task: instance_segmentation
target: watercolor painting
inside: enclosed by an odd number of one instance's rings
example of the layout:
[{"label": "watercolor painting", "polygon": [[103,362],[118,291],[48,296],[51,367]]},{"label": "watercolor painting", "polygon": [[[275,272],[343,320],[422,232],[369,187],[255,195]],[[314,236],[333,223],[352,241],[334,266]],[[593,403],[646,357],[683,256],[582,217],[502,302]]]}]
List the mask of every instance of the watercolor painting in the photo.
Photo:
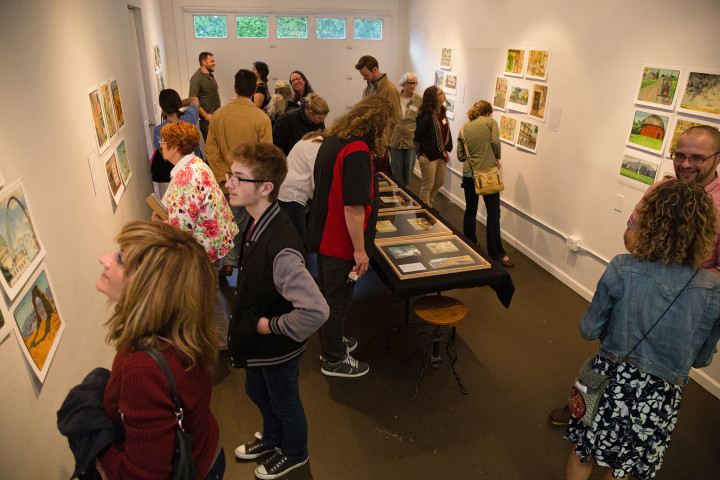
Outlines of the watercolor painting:
[{"label": "watercolor painting", "polygon": [[520,80],[519,81],[511,80],[508,87],[508,92],[507,109],[517,111],[523,113],[528,113],[529,108],[530,92],[531,85],[527,82]]},{"label": "watercolor painting", "polygon": [[448,119],[454,119],[455,113],[455,98],[448,96],[446,96],[446,100],[445,104],[446,110],[446,115]]},{"label": "watercolor painting", "polygon": [[113,79],[110,83],[111,87],[111,91],[113,99],[113,103],[118,129],[121,129],[125,124],[121,102],[120,97],[117,79]]},{"label": "watercolor painting", "polygon": [[88,92],[91,108],[92,119],[95,133],[98,152],[101,153],[108,147],[109,140],[105,117],[103,113],[101,98],[100,89],[96,87],[91,87]]},{"label": "watercolor painting", "polygon": [[525,77],[529,79],[542,80],[546,80],[548,74],[549,52],[542,50],[530,50],[528,54],[528,63],[526,68]]},{"label": "watercolor painting", "polygon": [[455,95],[457,92],[457,76],[448,72],[445,76],[445,86],[444,90],[446,94]]},{"label": "watercolor painting", "polygon": [[716,72],[706,72],[690,71],[685,89],[678,110],[680,112],[720,119],[720,73]]},{"label": "watercolor painting", "polygon": [[40,240],[35,223],[32,218],[22,181],[18,179],[0,192],[0,269],[2,273],[0,280],[10,300],[14,299],[22,287],[45,255],[45,250]]},{"label": "watercolor painting", "polygon": [[440,66],[442,68],[450,69],[452,64],[451,59],[452,50],[449,48],[442,48],[442,52]]},{"label": "watercolor painting", "polygon": [[118,146],[116,150],[119,168],[120,174],[124,185],[127,186],[128,181],[132,175],[132,171],[127,159],[126,148],[124,138]]},{"label": "watercolor painting", "polygon": [[499,130],[500,140],[511,145],[515,145],[516,141],[517,127],[517,120],[516,118],[504,115],[500,115]]},{"label": "watercolor painting", "polygon": [[520,122],[517,143],[518,148],[523,149],[532,153],[536,153],[537,149],[537,142],[539,130],[539,125],[524,120]]},{"label": "watercolor painting", "polygon": [[659,108],[673,109],[676,99],[676,94],[681,71],[679,67],[662,67],[658,66],[644,65],[642,71],[641,79],[635,101],[636,104],[651,106]]},{"label": "watercolor painting", "polygon": [[116,154],[113,151],[105,162],[106,175],[111,193],[116,204],[117,204],[124,191],[124,186],[119,171]]},{"label": "watercolor painting", "polygon": [[669,157],[675,150],[676,143],[679,136],[691,127],[705,125],[710,126],[716,129],[720,129],[717,125],[712,123],[706,122],[700,122],[687,118],[677,117],[673,130],[673,134],[670,140],[669,146],[667,150],[667,156]]},{"label": "watercolor painting", "polygon": [[549,85],[535,83],[532,87],[532,99],[530,105],[530,110],[529,115],[538,119],[543,122],[545,121],[547,101]]},{"label": "watercolor painting", "polygon": [[507,53],[505,71],[505,75],[513,76],[522,77],[523,75],[525,52],[524,50],[516,49],[508,49]]},{"label": "watercolor painting", "polygon": [[444,84],[444,78],[445,72],[442,70],[435,70],[434,77],[434,86],[438,87],[443,88]]},{"label": "watercolor painting", "polygon": [[13,310],[15,332],[23,348],[23,352],[28,362],[39,380],[43,383],[65,327],[56,302],[54,291],[51,287],[46,268],[43,264],[25,290]]},{"label": "watercolor painting", "polygon": [[641,155],[634,151],[627,149],[623,157],[620,172],[621,175],[641,183],[646,186],[654,184],[659,166],[659,159],[653,157]]},{"label": "watercolor painting", "polygon": [[101,95],[103,103],[103,109],[105,114],[106,124],[108,128],[108,135],[111,139],[118,131],[114,110],[112,96],[109,83],[105,83],[100,86]]},{"label": "watercolor painting", "polygon": [[158,91],[158,95],[159,95],[161,91],[165,89],[164,79],[162,70],[160,70],[156,72],[156,80]]},{"label": "watercolor painting", "polygon": [[161,60],[160,49],[158,44],[153,45],[154,58],[154,62],[155,68],[156,70],[161,67],[162,63]]},{"label": "watercolor painting", "polygon": [[508,82],[506,78],[498,76],[496,79],[496,83],[495,90],[492,103],[494,108],[505,112],[506,105]]},{"label": "watercolor painting", "polygon": [[661,154],[668,138],[669,116],[642,110],[636,110],[634,116],[627,144],[631,146],[657,154]]}]

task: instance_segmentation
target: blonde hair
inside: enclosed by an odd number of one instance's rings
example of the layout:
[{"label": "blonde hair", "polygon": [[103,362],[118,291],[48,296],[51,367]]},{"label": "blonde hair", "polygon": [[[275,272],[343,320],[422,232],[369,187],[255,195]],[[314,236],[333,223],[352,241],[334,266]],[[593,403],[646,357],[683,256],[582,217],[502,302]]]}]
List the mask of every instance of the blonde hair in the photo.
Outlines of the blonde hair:
[{"label": "blonde hair", "polygon": [[355,137],[361,137],[375,155],[381,156],[389,144],[394,127],[397,121],[397,114],[390,100],[380,95],[374,94],[366,97],[352,107],[347,113],[336,119],[327,131],[327,136],[334,136],[344,139]]},{"label": "blonde hair", "polygon": [[639,261],[661,261],[666,264],[673,263],[693,267],[700,266],[716,243],[716,210],[712,200],[702,187],[695,183],[685,183],[674,179],[663,182],[651,191],[644,199],[638,211],[639,215],[636,226],[636,248],[633,254]]},{"label": "blonde hair", "polygon": [[134,349],[150,346],[161,340],[171,344],[190,369],[197,365],[212,366],[217,358],[217,332],[213,322],[216,271],[203,247],[187,232],[160,222],[134,221],[125,225],[116,239],[122,252],[127,284],[106,325],[110,328],[106,339],[119,350],[127,348]]},{"label": "blonde hair", "polygon": [[325,99],[314,93],[307,96],[307,103],[306,107],[310,109],[314,113],[320,115],[327,115],[330,109]]},{"label": "blonde hair", "polygon": [[266,108],[266,112],[273,122],[280,114],[284,113],[287,107],[287,104],[291,97],[291,87],[289,83],[282,81],[278,81],[275,86],[274,91],[274,95],[269,102]]}]

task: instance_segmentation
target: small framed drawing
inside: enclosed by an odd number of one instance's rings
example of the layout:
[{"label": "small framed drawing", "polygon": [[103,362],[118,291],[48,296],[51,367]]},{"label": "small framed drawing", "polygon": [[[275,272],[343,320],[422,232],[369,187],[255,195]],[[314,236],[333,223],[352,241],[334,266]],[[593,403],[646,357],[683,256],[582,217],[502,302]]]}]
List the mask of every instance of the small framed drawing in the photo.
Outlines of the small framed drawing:
[{"label": "small framed drawing", "polygon": [[442,48],[440,67],[444,69],[450,69],[452,65],[451,57],[452,55],[452,50],[449,48]]},{"label": "small framed drawing", "polygon": [[513,110],[518,112],[527,114],[529,110],[531,83],[526,81],[512,79],[509,81],[507,106],[508,110]]},{"label": "small framed drawing", "polygon": [[517,142],[517,147],[535,154],[537,151],[537,142],[539,130],[539,125],[529,121],[521,120],[519,124]]},{"label": "small framed drawing", "polygon": [[111,152],[105,160],[104,160],[106,176],[111,194],[116,205],[119,203],[120,198],[121,198],[125,188],[121,178],[119,166],[118,165],[116,152]]},{"label": "small framed drawing", "polygon": [[505,111],[506,105],[508,85],[508,81],[505,77],[498,76],[496,79],[496,84],[494,93],[493,98],[493,108],[496,110]]},{"label": "small framed drawing", "polygon": [[5,221],[0,222],[0,238],[3,244],[1,283],[8,297],[12,301],[44,257],[46,253],[45,249],[39,237],[36,224],[33,218],[22,181],[18,179],[0,191],[0,215]]},{"label": "small framed drawing", "polygon": [[111,88],[109,82],[104,82],[100,87],[101,96],[103,104],[103,110],[105,114],[106,123],[108,131],[108,137],[111,138],[115,136],[118,130],[113,104]]},{"label": "small framed drawing", "polygon": [[676,142],[680,135],[690,128],[696,126],[700,126],[705,125],[720,130],[720,125],[714,123],[708,122],[704,120],[700,122],[695,119],[685,117],[677,116],[672,130],[673,134],[669,141],[670,142],[666,151],[666,156],[669,158],[671,154],[675,151]]},{"label": "small framed drawing", "polygon": [[380,201],[379,212],[398,210],[421,209],[420,205],[415,202],[406,192],[399,188],[391,187],[390,188],[380,192],[379,199]]},{"label": "small framed drawing", "polygon": [[398,187],[396,183],[386,174],[383,172],[378,172],[378,177],[379,187],[381,192],[388,189],[392,189]]},{"label": "small framed drawing", "polygon": [[113,98],[113,104],[116,118],[116,122],[119,130],[120,130],[124,127],[125,123],[121,102],[120,97],[118,84],[117,77],[110,80],[111,93]]},{"label": "small framed drawing", "polygon": [[706,117],[716,119],[720,119],[720,70],[705,70],[691,69],[688,74],[687,79],[677,112]]},{"label": "small framed drawing", "polygon": [[549,59],[549,51],[539,50],[529,50],[528,55],[528,60],[524,78],[544,81],[547,80]]},{"label": "small framed drawing", "polygon": [[458,237],[454,235],[444,235],[428,238],[375,240],[375,244],[378,250],[400,279],[406,279],[429,276],[448,274],[472,270],[486,269],[491,267],[490,263],[481,256]]},{"label": "small framed drawing", "polygon": [[531,98],[529,115],[534,118],[543,122],[545,121],[548,94],[549,86],[546,84],[534,83],[532,86],[532,96]]},{"label": "small framed drawing", "polygon": [[132,171],[128,162],[125,143],[123,139],[119,144],[116,149],[117,159],[118,160],[119,172],[122,179],[123,185],[127,186],[128,181],[132,175]]},{"label": "small framed drawing", "polygon": [[506,57],[505,75],[518,77],[522,77],[524,68],[525,58],[525,50],[521,49],[508,49]]},{"label": "small framed drawing", "polygon": [[103,111],[101,94],[99,86],[96,85],[87,89],[87,94],[89,98],[91,110],[90,108],[92,121],[98,152],[100,154],[108,148],[109,144],[109,140],[107,124],[105,113]]},{"label": "small framed drawing", "polygon": [[26,287],[13,308],[13,327],[25,357],[40,382],[44,381],[64,330],[65,325],[61,317],[55,296],[55,291],[50,282],[45,264],[43,263]]},{"label": "small framed drawing", "polygon": [[500,115],[499,130],[500,140],[511,145],[515,145],[516,141],[517,133],[517,125],[518,121],[517,118],[505,115]]},{"label": "small framed drawing", "polygon": [[445,76],[444,91],[447,94],[452,95],[456,95],[457,91],[457,76],[451,72],[447,72]]},{"label": "small framed drawing", "polygon": [[637,190],[645,191],[648,186],[654,183],[660,168],[661,158],[626,147],[623,157],[620,170],[620,177],[619,182]]},{"label": "small framed drawing", "polygon": [[376,225],[376,239],[422,237],[451,234],[451,230],[425,209],[418,209],[414,210],[407,210],[383,212],[379,212]]},{"label": "small framed drawing", "polygon": [[434,86],[442,88],[444,87],[444,83],[445,71],[436,69],[434,72]]},{"label": "small framed drawing", "polygon": [[446,98],[445,106],[446,110],[446,114],[447,118],[451,120],[454,119],[455,113],[455,108],[456,98],[453,96],[448,95]]},{"label": "small framed drawing", "polygon": [[636,104],[671,110],[673,109],[676,101],[678,88],[681,72],[680,67],[669,67],[654,65],[643,65],[639,86],[635,99]]},{"label": "small framed drawing", "polygon": [[630,132],[627,141],[627,145],[657,154],[662,154],[668,135],[670,116],[643,110],[635,110]]}]

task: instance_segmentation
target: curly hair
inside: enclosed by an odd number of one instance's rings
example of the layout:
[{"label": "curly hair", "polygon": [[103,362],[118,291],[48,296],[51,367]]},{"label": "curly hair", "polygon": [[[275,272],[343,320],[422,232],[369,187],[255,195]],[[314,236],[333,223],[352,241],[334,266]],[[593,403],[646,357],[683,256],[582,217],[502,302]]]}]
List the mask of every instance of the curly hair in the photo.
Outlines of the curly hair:
[{"label": "curly hair", "polygon": [[390,141],[397,120],[397,114],[390,100],[380,95],[374,94],[366,97],[356,104],[346,113],[334,121],[327,131],[327,135],[347,139],[354,137],[361,137],[375,155],[382,156]]},{"label": "curly hair", "polygon": [[161,339],[171,344],[190,369],[197,365],[213,366],[217,356],[217,333],[213,320],[216,271],[203,247],[189,233],[161,222],[134,221],[125,225],[116,240],[122,252],[127,284],[106,325],[110,328],[106,339],[120,350],[125,348],[136,349],[153,345]]},{"label": "curly hair", "polygon": [[[286,158],[282,150],[273,144],[248,142],[239,145],[231,152],[230,156],[233,162],[237,162],[247,167],[251,170],[254,179],[272,183],[274,187],[267,198],[271,202],[277,200],[280,188],[288,172],[288,166]],[[259,188],[260,184],[256,183],[256,188]]]},{"label": "curly hair", "polygon": [[424,90],[420,109],[420,113],[429,113],[434,114],[438,110],[438,106],[440,106],[440,109],[444,114],[445,110],[445,106],[440,104],[438,95],[439,87],[435,86],[430,86]]},{"label": "curly hair", "polygon": [[715,245],[717,232],[716,228],[717,222],[715,206],[711,198],[702,187],[695,183],[685,183],[674,179],[663,182],[651,191],[644,199],[638,211],[639,215],[636,227],[636,248],[633,254],[640,261],[660,261],[666,264],[672,263],[693,267],[699,267]]},{"label": "curly hair", "polygon": [[475,119],[493,112],[492,105],[488,102],[484,100],[479,100],[481,101],[476,102],[467,113],[470,121]]},{"label": "curly hair", "polygon": [[191,154],[199,144],[199,132],[196,126],[183,121],[169,123],[162,127],[160,134],[162,140],[166,143],[168,148],[176,147],[183,156]]}]

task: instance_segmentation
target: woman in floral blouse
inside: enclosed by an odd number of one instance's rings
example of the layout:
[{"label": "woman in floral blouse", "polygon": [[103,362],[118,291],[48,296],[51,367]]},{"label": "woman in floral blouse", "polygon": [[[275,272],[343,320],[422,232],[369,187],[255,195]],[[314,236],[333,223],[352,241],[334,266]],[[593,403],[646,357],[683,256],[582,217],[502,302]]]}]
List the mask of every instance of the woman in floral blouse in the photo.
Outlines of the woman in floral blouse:
[{"label": "woman in floral blouse", "polygon": [[[171,182],[162,200],[168,210],[169,216],[167,223],[183,230],[189,231],[203,247],[216,267],[220,267],[220,259],[226,255],[233,246],[233,237],[239,232],[223,194],[210,169],[203,161],[194,154],[194,150],[199,142],[199,135],[196,127],[186,122],[179,121],[165,125],[160,131],[161,139],[160,144],[163,157],[174,165],[171,174]],[[227,337],[228,319],[223,307],[218,288],[215,305],[215,322],[218,329],[220,351],[227,349]],[[153,220],[161,220],[154,213]]]}]

